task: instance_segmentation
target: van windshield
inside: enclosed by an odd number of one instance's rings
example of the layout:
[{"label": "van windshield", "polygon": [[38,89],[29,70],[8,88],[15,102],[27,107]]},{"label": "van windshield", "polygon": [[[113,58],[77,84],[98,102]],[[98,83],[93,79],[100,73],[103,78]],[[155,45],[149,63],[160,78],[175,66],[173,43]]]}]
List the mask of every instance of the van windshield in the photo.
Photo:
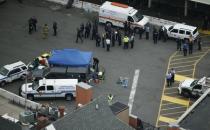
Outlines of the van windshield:
[{"label": "van windshield", "polygon": [[35,90],[39,87],[38,85],[39,81],[34,81],[32,84],[32,89]]},{"label": "van windshield", "polygon": [[3,67],[1,68],[0,69],[0,74],[4,76],[6,76],[8,73],[10,71]]},{"label": "van windshield", "polygon": [[140,13],[138,10],[132,17],[133,17],[134,21],[138,22],[143,19],[144,16],[141,14]]},{"label": "van windshield", "polygon": [[193,34],[196,34],[197,32],[197,27],[193,32]]}]

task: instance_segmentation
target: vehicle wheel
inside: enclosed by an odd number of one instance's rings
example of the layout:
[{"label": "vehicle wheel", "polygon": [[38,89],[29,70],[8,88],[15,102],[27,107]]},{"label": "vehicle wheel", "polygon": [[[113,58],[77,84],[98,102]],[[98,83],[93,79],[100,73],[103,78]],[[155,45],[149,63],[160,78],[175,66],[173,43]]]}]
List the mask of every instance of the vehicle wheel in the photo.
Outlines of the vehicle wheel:
[{"label": "vehicle wheel", "polygon": [[21,80],[25,80],[26,76],[24,73],[20,78]]},{"label": "vehicle wheel", "polygon": [[73,95],[71,94],[66,94],[65,98],[68,102],[69,101],[73,100]]},{"label": "vehicle wheel", "polygon": [[113,24],[110,22],[106,22],[106,26],[111,26],[112,28]]},{"label": "vehicle wheel", "polygon": [[1,87],[4,87],[6,83],[5,81],[2,81],[0,84]]},{"label": "vehicle wheel", "polygon": [[189,98],[191,95],[192,94],[188,91],[184,91],[180,94],[183,95],[185,97]]},{"label": "vehicle wheel", "polygon": [[139,29],[140,31],[139,27],[135,27],[134,29],[134,33],[139,33]]},{"label": "vehicle wheel", "polygon": [[27,94],[27,99],[33,101],[34,100],[34,96],[30,94],[28,96]]}]

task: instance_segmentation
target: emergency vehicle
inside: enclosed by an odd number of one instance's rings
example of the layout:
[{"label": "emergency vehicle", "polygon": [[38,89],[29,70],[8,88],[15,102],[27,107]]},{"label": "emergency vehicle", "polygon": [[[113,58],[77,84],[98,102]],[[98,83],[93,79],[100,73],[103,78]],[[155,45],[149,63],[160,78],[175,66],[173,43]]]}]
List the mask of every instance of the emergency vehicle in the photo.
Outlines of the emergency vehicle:
[{"label": "emergency vehicle", "polygon": [[99,13],[99,22],[101,23],[110,24],[112,26],[124,27],[124,22],[126,21],[131,22],[131,26],[135,27],[134,28],[134,29],[143,28],[148,24],[149,20],[148,18],[144,16],[137,10],[132,7],[131,7],[127,5],[115,2],[111,2],[107,1],[106,2],[101,5],[103,6],[100,6]]},{"label": "emergency vehicle", "polygon": [[21,87],[20,92],[21,96],[25,97],[30,100],[34,100],[34,98],[62,98],[62,97],[69,101],[70,100],[72,100],[75,96],[76,98],[76,85],[78,82],[78,80],[76,79],[41,79],[41,80],[31,83],[23,84]]}]

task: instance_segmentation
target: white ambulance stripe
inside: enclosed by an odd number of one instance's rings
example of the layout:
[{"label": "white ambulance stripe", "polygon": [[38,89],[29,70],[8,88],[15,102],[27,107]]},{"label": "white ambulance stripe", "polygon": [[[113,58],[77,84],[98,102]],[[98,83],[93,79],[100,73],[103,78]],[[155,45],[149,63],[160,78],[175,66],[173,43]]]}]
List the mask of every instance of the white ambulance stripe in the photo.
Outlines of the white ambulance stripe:
[{"label": "white ambulance stripe", "polygon": [[129,98],[128,107],[129,105],[129,112],[131,115],[134,100],[135,95],[138,82],[139,75],[140,71],[141,70],[137,69],[136,68],[134,76],[131,90]]}]

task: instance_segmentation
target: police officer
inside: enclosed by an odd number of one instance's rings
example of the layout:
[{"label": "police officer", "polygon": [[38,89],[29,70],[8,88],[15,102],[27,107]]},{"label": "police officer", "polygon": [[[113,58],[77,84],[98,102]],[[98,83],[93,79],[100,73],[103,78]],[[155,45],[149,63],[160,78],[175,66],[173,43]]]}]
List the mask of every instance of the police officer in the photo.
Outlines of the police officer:
[{"label": "police officer", "polygon": [[54,33],[53,33],[55,37],[57,34],[57,23],[55,22],[53,22],[53,29]]},{"label": "police officer", "polygon": [[43,28],[43,33],[42,31],[43,35],[43,39],[46,39],[48,36],[49,28],[47,24],[45,24]]},{"label": "police officer", "polygon": [[124,49],[128,49],[128,46],[129,40],[128,36],[125,35],[123,39],[124,47]]},{"label": "police officer", "polygon": [[108,94],[108,104],[111,105],[112,105],[112,101],[114,97],[112,94]]},{"label": "police officer", "polygon": [[83,40],[81,35],[81,31],[78,27],[77,29],[77,34],[76,43],[78,43],[78,39],[80,39],[83,44]]}]

